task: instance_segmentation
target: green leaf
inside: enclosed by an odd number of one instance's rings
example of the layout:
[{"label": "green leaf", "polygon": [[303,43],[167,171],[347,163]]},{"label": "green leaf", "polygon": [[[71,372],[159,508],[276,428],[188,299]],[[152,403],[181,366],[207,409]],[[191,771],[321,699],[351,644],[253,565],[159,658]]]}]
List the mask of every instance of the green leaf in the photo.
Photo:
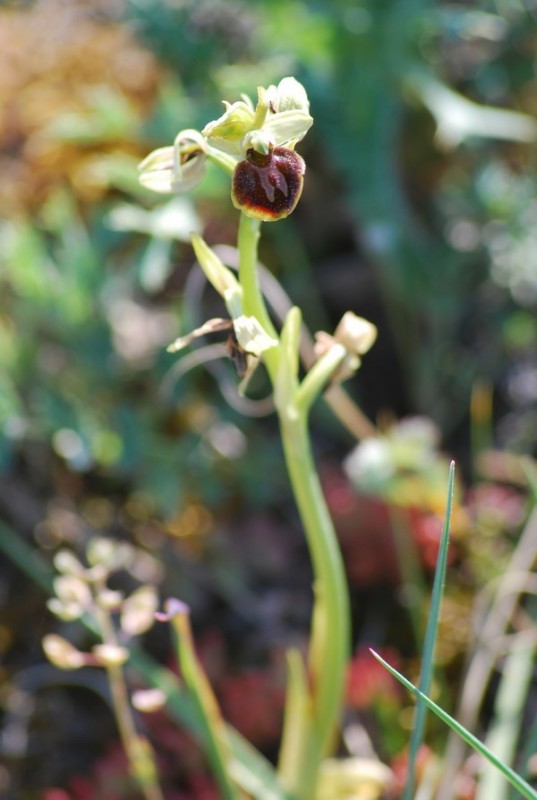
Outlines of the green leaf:
[{"label": "green leaf", "polygon": [[476,737],[415,686],[406,678],[388,663],[375,651],[370,650],[373,656],[409,691],[424,703],[432,712],[458,735],[471,747],[501,772],[505,777],[521,794],[525,798],[529,800],[537,800],[537,792],[511,768],[503,763],[497,756]]},{"label": "green leaf", "polygon": [[174,629],[177,647],[177,655],[183,678],[194,702],[203,731],[203,741],[213,774],[220,790],[223,800],[239,800],[239,793],[230,775],[231,753],[226,728],[215,697],[204,671],[196,656],[193,641],[189,617],[189,608],[177,599],[169,599],[166,604],[166,613],[160,616],[162,621],[169,621]]},{"label": "green leaf", "polygon": [[[520,731],[528,700],[528,693],[533,675],[535,648],[522,639],[515,639],[505,660],[501,680],[496,697],[493,721],[487,734],[487,745],[494,749],[505,763],[513,763],[519,738]],[[508,786],[491,764],[486,764],[482,771],[476,795],[476,800],[508,800]]]},{"label": "green leaf", "polygon": [[[434,667],[434,653],[437,637],[441,604],[446,573],[450,525],[453,499],[455,466],[453,461],[450,466],[447,496],[447,504],[441,541],[437,561],[429,616],[423,651],[423,658],[419,684],[421,692],[428,694],[431,686]],[[409,755],[409,766],[405,791],[403,796],[404,800],[411,800],[414,794],[415,766],[419,749],[423,741],[427,709],[425,704],[419,700],[417,704],[415,724],[412,732]]]},{"label": "green leaf", "polygon": [[301,653],[296,650],[290,650],[287,655],[288,667],[288,680],[284,720],[284,727],[279,757],[278,772],[284,783],[290,784],[296,769],[296,761],[304,750],[306,743],[304,733],[313,724],[312,715],[312,706],[307,677]]}]

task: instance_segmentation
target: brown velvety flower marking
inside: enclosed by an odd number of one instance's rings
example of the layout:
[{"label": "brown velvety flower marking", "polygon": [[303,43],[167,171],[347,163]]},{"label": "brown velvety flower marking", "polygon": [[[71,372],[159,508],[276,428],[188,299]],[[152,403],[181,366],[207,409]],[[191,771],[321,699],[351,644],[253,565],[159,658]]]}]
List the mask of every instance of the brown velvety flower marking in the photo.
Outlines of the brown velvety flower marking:
[{"label": "brown velvety flower marking", "polygon": [[288,216],[296,207],[302,191],[305,166],[303,159],[294,151],[284,147],[275,147],[267,154],[262,154],[252,149],[247,150],[246,159],[238,163],[233,173],[232,196],[233,204],[248,216],[268,221],[274,221]]}]

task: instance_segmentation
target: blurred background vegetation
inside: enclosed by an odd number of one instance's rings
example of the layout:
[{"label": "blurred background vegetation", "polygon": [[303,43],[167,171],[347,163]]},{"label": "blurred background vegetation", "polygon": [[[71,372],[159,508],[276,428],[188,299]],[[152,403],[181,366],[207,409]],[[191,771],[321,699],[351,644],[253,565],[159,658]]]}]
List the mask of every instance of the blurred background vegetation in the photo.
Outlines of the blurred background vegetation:
[{"label": "blurred background vegetation", "polygon": [[[257,401],[244,410],[234,394],[231,364],[179,373],[166,344],[219,307],[193,272],[189,232],[198,229],[211,244],[234,245],[237,222],[226,179],[213,170],[191,195],[161,200],[137,184],[137,163],[153,148],[171,143],[179,128],[200,127],[221,114],[221,103],[292,74],[307,87],[315,124],[300,150],[308,165],[304,193],[296,213],[282,224],[264,226],[261,255],[303,312],[311,330],[332,330],[348,308],[377,324],[380,338],[348,389],[382,433],[361,446],[320,406],[313,417],[320,468],[345,554],[352,594],[356,654],[349,676],[347,722],[364,727],[377,754],[400,774],[409,723],[409,704],[362,654],[366,644],[388,649],[415,676],[429,582],[441,525],[449,457],[457,459],[459,480],[452,555],[439,656],[445,675],[442,698],[453,709],[472,633],[471,615],[475,597],[507,563],[530,507],[528,483],[537,446],[537,72],[537,3],[533,0],[490,0],[480,4],[403,0],[44,0],[0,5],[0,526],[1,667],[0,791],[8,798],[132,798],[107,705],[92,700],[100,680],[91,674],[70,688],[44,660],[39,639],[58,625],[45,610],[45,596],[35,579],[61,545],[80,550],[95,532],[130,541],[157,559],[163,595],[175,594],[190,604],[201,653],[228,720],[271,756],[277,747],[284,683],[284,650],[307,635],[310,604],[308,560],[282,464],[274,418],[261,415],[264,384],[254,387]],[[148,724],[162,755],[170,799],[216,797],[202,760],[192,742],[163,719]],[[170,659],[166,636],[151,632],[146,645],[159,659]],[[431,743],[441,757],[445,732],[433,726]],[[456,797],[473,797],[472,775],[466,774]],[[492,710],[492,690],[479,720],[485,727]],[[529,689],[528,709],[537,701]]]}]

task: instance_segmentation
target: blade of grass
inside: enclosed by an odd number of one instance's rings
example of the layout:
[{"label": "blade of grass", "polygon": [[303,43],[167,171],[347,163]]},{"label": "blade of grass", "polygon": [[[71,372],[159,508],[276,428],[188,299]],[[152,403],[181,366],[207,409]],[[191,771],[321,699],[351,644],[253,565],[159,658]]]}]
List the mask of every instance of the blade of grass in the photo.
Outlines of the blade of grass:
[{"label": "blade of grass", "polygon": [[511,768],[505,764],[485,745],[426,695],[422,692],[400,673],[383,659],[379,654],[371,650],[372,655],[409,691],[419,699],[441,720],[449,727],[471,747],[499,770],[512,785],[528,800],[537,800],[537,792]]},{"label": "blade of grass", "polygon": [[[518,757],[518,762],[523,766],[523,771],[527,774],[530,761],[537,751],[537,720],[534,720],[525,735],[524,742],[519,742],[520,751]],[[514,790],[511,787],[511,791],[509,795],[509,800],[517,800]]]},{"label": "blade of grass", "polygon": [[[453,498],[455,463],[451,462],[450,467],[447,494],[446,510],[441,541],[436,566],[429,617],[426,632],[423,650],[423,657],[419,685],[420,691],[429,695],[434,667],[434,654],[437,637],[440,612],[446,573],[450,526]],[[411,738],[409,753],[409,765],[403,800],[412,800],[415,781],[415,766],[419,749],[423,741],[427,711],[426,705],[418,699],[416,710],[416,716]]]},{"label": "blade of grass", "polygon": [[[524,584],[518,576],[526,573],[535,563],[537,555],[537,507],[530,513],[510,560],[499,580],[491,603],[485,615],[481,615],[474,623],[476,635],[472,650],[469,656],[457,712],[457,716],[466,728],[473,729],[497,660],[497,653],[490,644],[504,635],[514,616]],[[458,736],[451,736],[448,742],[444,773],[438,793],[438,800],[449,800],[452,796],[453,781],[463,762],[465,754],[464,744]]]},{"label": "blade of grass", "polygon": [[296,650],[290,650],[287,655],[288,667],[288,682],[283,730],[278,763],[278,773],[283,785],[289,785],[292,778],[296,753],[302,752],[304,745],[303,736],[304,730],[303,726],[294,722],[307,718],[311,724],[312,709],[306,672],[301,653]]},{"label": "blade of grass", "polygon": [[11,527],[4,523],[0,523],[0,549],[23,573],[27,575],[42,589],[50,596],[53,591],[53,573],[49,564],[35,549],[30,546],[22,536],[17,534]]},{"label": "blade of grass", "polygon": [[[496,699],[493,722],[486,738],[486,745],[492,749],[504,763],[512,764],[519,736],[522,717],[527,700],[528,691],[533,671],[534,648],[522,641],[516,639],[505,661],[501,682]],[[475,800],[508,800],[508,783],[498,773],[488,761],[482,769]]]},{"label": "blade of grass", "polygon": [[426,583],[417,543],[412,539],[409,521],[404,509],[394,506],[389,506],[390,525],[396,550],[398,565],[401,573],[403,598],[408,612],[416,645],[420,647],[426,628],[426,619],[425,608],[429,590]]},{"label": "blade of grass", "polygon": [[537,505],[537,466],[534,460],[526,459],[522,463],[523,470],[527,480],[529,489],[533,500],[533,505]]}]

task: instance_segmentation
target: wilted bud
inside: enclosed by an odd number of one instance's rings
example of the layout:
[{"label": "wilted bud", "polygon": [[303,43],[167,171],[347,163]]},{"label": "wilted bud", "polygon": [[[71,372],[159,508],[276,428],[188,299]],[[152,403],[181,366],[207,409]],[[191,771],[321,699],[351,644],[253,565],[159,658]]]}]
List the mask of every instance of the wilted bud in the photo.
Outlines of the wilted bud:
[{"label": "wilted bud", "polygon": [[316,333],[315,354],[318,360],[336,345],[344,347],[346,351],[346,356],[334,375],[333,380],[342,381],[353,375],[361,364],[361,356],[369,350],[376,339],[377,329],[373,324],[351,312],[346,312],[337,327],[334,336],[322,331]]},{"label": "wilted bud", "polygon": [[357,355],[362,355],[369,351],[376,339],[377,335],[377,330],[375,326],[364,318],[358,316],[352,312],[348,311],[343,316],[334,333],[334,338],[339,342],[345,346],[348,351]]},{"label": "wilted bud", "polygon": [[251,148],[247,152],[246,159],[238,163],[233,173],[232,192],[232,203],[247,216],[267,221],[274,221],[286,217],[294,210],[302,193],[305,165],[303,159],[293,150],[283,147],[275,147],[267,154],[262,154]]},{"label": "wilted bud", "polygon": [[232,321],[227,319],[218,318],[214,318],[209,320],[199,327],[184,336],[180,337],[168,346],[167,351],[173,353],[180,351],[191,343],[196,339],[207,334],[230,330],[232,326]]},{"label": "wilted bud", "polygon": [[117,666],[121,666],[128,660],[129,652],[127,648],[111,644],[98,644],[93,647],[91,651],[97,662],[104,667]]},{"label": "wilted bud", "polygon": [[165,704],[167,699],[165,693],[160,688],[153,688],[155,689],[139,690],[135,691],[132,695],[132,704],[137,710],[143,713],[150,713],[160,710]]},{"label": "wilted bud", "polygon": [[121,612],[120,619],[120,625],[122,630],[130,636],[140,635],[149,629],[155,621],[155,614],[158,604],[157,594],[153,586],[143,586],[136,590],[124,601]]},{"label": "wilted bud", "polygon": [[45,654],[50,662],[61,669],[77,669],[83,666],[86,662],[86,656],[75,648],[75,647],[61,636],[54,634],[50,634],[44,637],[42,644]]},{"label": "wilted bud", "polygon": [[239,345],[245,353],[259,357],[263,352],[276,346],[278,342],[268,334],[259,322],[255,317],[241,315],[233,321],[233,326],[236,338]]}]

